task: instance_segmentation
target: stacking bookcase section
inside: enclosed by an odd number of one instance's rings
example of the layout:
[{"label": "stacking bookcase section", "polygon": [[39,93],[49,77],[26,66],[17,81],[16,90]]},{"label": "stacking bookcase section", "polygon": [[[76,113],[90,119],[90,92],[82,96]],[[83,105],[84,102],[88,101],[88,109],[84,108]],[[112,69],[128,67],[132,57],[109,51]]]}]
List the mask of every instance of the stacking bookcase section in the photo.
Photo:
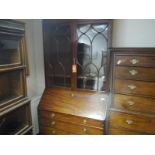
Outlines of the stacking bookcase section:
[{"label": "stacking bookcase section", "polygon": [[24,40],[25,41],[24,37],[25,33],[25,27],[24,23],[11,20],[0,20],[0,134],[32,134],[31,114],[30,111],[30,100],[27,99],[26,84],[26,75],[25,52],[25,48],[24,50],[25,44]]},{"label": "stacking bookcase section", "polygon": [[25,97],[25,83],[23,68],[22,70],[20,69],[21,70],[16,70],[4,72],[0,73],[0,107],[3,107],[8,104],[12,102],[22,98],[23,97]]},{"label": "stacking bookcase section", "polygon": [[24,100],[26,101],[23,101],[18,104],[18,108],[15,108],[10,111],[5,113],[5,114],[1,116],[3,117],[0,117],[0,134],[10,135],[13,134],[21,134],[25,133],[24,134],[31,131],[32,129],[31,119],[30,114],[30,101],[28,100]]}]

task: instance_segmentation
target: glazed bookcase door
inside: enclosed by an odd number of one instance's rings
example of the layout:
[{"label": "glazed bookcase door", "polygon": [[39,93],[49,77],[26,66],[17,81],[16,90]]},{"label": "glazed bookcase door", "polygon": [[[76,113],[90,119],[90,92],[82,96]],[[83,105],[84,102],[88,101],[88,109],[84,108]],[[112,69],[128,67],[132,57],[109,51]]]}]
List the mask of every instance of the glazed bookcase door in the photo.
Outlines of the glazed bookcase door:
[{"label": "glazed bookcase door", "polygon": [[77,50],[76,54],[77,72],[77,88],[93,90],[98,91],[103,91],[106,89],[107,77],[107,68],[108,64],[107,60],[108,56],[108,50],[110,43],[110,27],[108,23],[91,23],[87,24],[77,24],[77,28],[76,32],[77,38]]},{"label": "glazed bookcase door", "polygon": [[46,71],[46,83],[48,87],[55,86],[67,87],[71,87],[71,55],[72,57],[71,48],[71,36],[70,25],[68,24],[52,24],[49,28],[48,25],[44,24],[44,37],[45,35],[44,40],[45,61]]},{"label": "glazed bookcase door", "polygon": [[22,61],[21,63],[22,60],[21,59],[20,47],[21,46],[20,44],[20,40],[22,40],[18,38],[12,39],[11,40],[11,36],[10,38],[0,38],[0,67],[9,66],[17,65],[21,65]]}]

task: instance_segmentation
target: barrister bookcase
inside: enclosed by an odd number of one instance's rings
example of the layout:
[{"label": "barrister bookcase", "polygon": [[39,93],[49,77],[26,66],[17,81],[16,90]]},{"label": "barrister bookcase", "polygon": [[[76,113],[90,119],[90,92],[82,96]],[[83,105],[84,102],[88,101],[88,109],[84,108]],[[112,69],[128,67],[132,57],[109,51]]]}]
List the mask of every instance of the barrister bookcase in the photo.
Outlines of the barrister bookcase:
[{"label": "barrister bookcase", "polygon": [[27,97],[26,82],[26,72],[25,55],[25,27],[24,23],[15,21],[13,20],[0,20],[0,134],[6,135],[19,134],[32,134],[31,112],[30,111],[30,101]]}]

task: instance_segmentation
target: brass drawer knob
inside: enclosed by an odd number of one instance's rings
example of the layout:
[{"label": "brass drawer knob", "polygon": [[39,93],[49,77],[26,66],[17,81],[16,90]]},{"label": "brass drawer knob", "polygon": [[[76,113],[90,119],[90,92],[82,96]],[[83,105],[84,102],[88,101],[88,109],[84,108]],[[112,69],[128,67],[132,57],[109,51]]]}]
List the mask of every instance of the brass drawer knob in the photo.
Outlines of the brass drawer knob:
[{"label": "brass drawer knob", "polygon": [[134,122],[131,120],[127,120],[125,121],[128,125],[132,125]]},{"label": "brass drawer knob", "polygon": [[83,123],[86,124],[87,122],[86,118],[85,120],[84,118]]},{"label": "brass drawer knob", "polygon": [[130,61],[133,65],[139,63],[139,60],[135,59],[131,59]]},{"label": "brass drawer knob", "polygon": [[87,129],[85,128],[83,128],[83,131],[85,135],[87,133]]},{"label": "brass drawer knob", "polygon": [[133,90],[137,87],[134,85],[128,85],[128,88],[132,90]]},{"label": "brass drawer knob", "polygon": [[55,117],[55,113],[52,113],[51,116],[53,119]]},{"label": "brass drawer knob", "polygon": [[131,101],[129,101],[127,102],[129,106],[131,106],[135,104],[135,102]]},{"label": "brass drawer knob", "polygon": [[55,134],[56,133],[55,130],[52,130],[52,134]]},{"label": "brass drawer knob", "polygon": [[130,70],[129,73],[133,76],[139,73],[137,72],[139,71],[134,70]]},{"label": "brass drawer knob", "polygon": [[51,124],[51,126],[54,126],[55,125],[55,121],[52,121]]}]

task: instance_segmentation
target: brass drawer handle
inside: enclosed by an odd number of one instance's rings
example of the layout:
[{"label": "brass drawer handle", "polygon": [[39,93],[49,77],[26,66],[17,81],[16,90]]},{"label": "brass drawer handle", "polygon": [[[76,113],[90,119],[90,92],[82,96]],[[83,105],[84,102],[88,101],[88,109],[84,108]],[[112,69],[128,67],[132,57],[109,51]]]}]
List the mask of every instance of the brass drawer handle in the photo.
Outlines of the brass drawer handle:
[{"label": "brass drawer handle", "polygon": [[137,72],[139,71],[134,70],[130,70],[129,73],[133,76],[139,73]]},{"label": "brass drawer handle", "polygon": [[54,126],[56,124],[55,121],[52,121],[51,124],[51,126]]},{"label": "brass drawer handle", "polygon": [[125,121],[128,125],[132,125],[134,122],[131,120],[127,120]]},{"label": "brass drawer handle", "polygon": [[129,106],[131,106],[135,104],[135,102],[131,101],[129,101],[127,102]]},{"label": "brass drawer handle", "polygon": [[51,118],[54,118],[55,117],[55,113],[52,113],[51,116]]},{"label": "brass drawer handle", "polygon": [[134,85],[128,85],[128,89],[129,87],[132,91],[133,90],[137,87]]},{"label": "brass drawer handle", "polygon": [[131,59],[130,61],[133,65],[139,63],[139,60],[135,59]]},{"label": "brass drawer handle", "polygon": [[84,118],[83,123],[86,124],[87,122],[86,118],[85,120]]},{"label": "brass drawer handle", "polygon": [[122,60],[118,60],[117,63],[117,65],[121,64]]}]

